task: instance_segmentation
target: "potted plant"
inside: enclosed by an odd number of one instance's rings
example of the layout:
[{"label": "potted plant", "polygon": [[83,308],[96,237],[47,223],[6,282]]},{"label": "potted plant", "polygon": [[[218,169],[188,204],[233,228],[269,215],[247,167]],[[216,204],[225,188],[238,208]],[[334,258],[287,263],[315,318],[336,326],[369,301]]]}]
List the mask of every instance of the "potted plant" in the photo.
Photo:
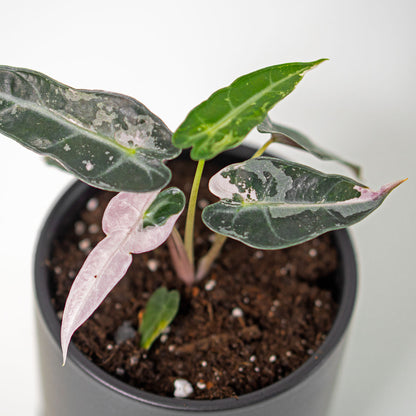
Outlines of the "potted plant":
[{"label": "potted plant", "polygon": [[[73,89],[34,71],[0,66],[0,131],[29,148],[48,157],[50,162],[70,172],[94,189],[77,182],[54,209],[42,232],[36,256],[36,289],[38,301],[39,341],[44,381],[46,414],[130,415],[137,414],[247,414],[322,415],[326,408],[354,301],[356,283],[354,255],[345,230],[332,233],[332,240],[338,251],[339,263],[332,285],[339,299],[338,312],[327,338],[299,368],[238,397],[232,390],[228,397],[211,400],[186,399],[198,389],[207,390],[207,382],[192,384],[184,377],[177,377],[172,381],[175,398],[160,396],[133,387],[117,379],[92,363],[76,348],[67,349],[74,332],[90,317],[125,274],[133,260],[132,254],[149,253],[167,242],[171,266],[182,285],[186,300],[199,297],[201,283],[208,292],[222,277],[212,278],[213,264],[219,261],[225,241],[230,238],[255,249],[261,263],[265,252],[295,246],[330,231],[342,229],[362,219],[379,206],[385,198],[401,181],[384,186],[378,191],[372,191],[357,181],[338,175],[329,175],[296,163],[263,154],[271,143],[278,142],[302,148],[321,158],[338,160],[351,168],[359,175],[358,167],[316,146],[300,133],[272,122],[268,116],[269,110],[293,90],[305,73],[323,61],[276,65],[240,77],[229,86],[218,91],[191,111],[173,135],[162,121],[136,100],[114,93]],[[78,211],[96,199],[95,188],[117,192],[103,212],[102,228],[104,238],[93,247],[79,247],[85,253],[91,249],[73,283],[65,305],[59,338],[59,320],[50,300],[52,291],[50,258],[53,245],[74,222]],[[153,344],[173,320],[179,309],[179,291],[161,287],[152,293],[137,319],[139,334],[122,339],[131,344],[131,337],[139,339],[140,359],[145,360]],[[205,163],[218,156],[223,166],[209,181],[209,190],[219,201],[202,207],[202,221],[214,234],[203,256],[195,261],[195,217],[197,198]],[[178,186],[165,188],[171,179],[171,172],[165,161],[175,159],[186,148],[191,148],[188,156],[197,163],[189,198],[183,239],[175,225],[185,207],[186,197]],[[176,358],[193,350],[209,351],[214,344],[223,345],[228,336],[224,331],[212,337],[180,343],[170,351]],[[244,310],[243,305],[232,307],[230,319],[240,322],[242,343],[231,343],[230,349],[239,350],[244,344],[244,338],[262,339],[260,324],[247,326],[243,318]],[[237,155],[228,151],[238,147],[249,132],[256,126],[260,132],[271,134],[271,138],[253,155],[242,147]],[[268,354],[270,366],[277,360],[285,364],[292,351],[286,351],[286,357],[276,357],[271,350]],[[248,358],[247,365],[260,375],[263,370],[253,364],[257,358],[253,352]],[[57,365],[60,341],[65,368]],[[213,370],[218,379],[227,373],[227,368]],[[281,270],[272,276],[291,274],[290,270]],[[313,246],[308,248],[310,257],[316,256],[316,250]],[[289,310],[294,311],[297,300],[295,296]],[[256,303],[260,308],[263,297],[259,295]],[[221,160],[223,152],[232,163]],[[233,384],[242,383],[234,374]],[[280,328],[282,336],[291,330]],[[244,251],[237,263],[243,263]],[[112,349],[122,348],[109,343]],[[226,252],[232,258],[237,255]]]}]

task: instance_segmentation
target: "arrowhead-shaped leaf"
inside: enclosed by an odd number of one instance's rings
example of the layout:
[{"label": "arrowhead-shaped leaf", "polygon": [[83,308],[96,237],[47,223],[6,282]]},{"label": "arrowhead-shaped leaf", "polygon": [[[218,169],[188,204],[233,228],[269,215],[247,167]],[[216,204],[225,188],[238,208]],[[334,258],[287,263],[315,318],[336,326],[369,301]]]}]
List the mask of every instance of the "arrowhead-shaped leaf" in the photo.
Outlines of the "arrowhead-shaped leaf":
[{"label": "arrowhead-shaped leaf", "polygon": [[26,147],[38,153],[56,159],[69,171],[85,182],[102,189],[133,192],[146,192],[162,188],[169,182],[171,175],[170,171],[162,162],[175,157],[181,152],[171,144],[171,133],[164,123],[142,104],[133,98],[109,92],[80,90],[66,86],[42,74],[29,70],[0,66],[0,132],[14,139]]},{"label": "arrowhead-shaped leaf", "polygon": [[180,299],[180,294],[176,289],[169,292],[166,288],[162,287],[154,292],[147,302],[142,322],[139,329],[141,336],[141,340],[140,345],[142,348],[149,349],[153,343],[162,332],[172,321],[178,312]]},{"label": "arrowhead-shaped leaf", "polygon": [[357,177],[360,177],[360,167],[345,160],[321,148],[313,143],[304,135],[296,130],[286,127],[271,121],[271,119],[267,116],[261,124],[257,126],[258,131],[262,133],[270,133],[275,142],[281,143],[302,149],[323,160],[332,160],[337,161],[352,169]]},{"label": "arrowhead-shaped leaf", "polygon": [[76,329],[89,318],[111,290],[125,274],[132,261],[132,252],[137,254],[153,250],[163,243],[168,238],[177,219],[184,208],[184,204],[178,204],[176,211],[171,210],[169,218],[160,226],[148,226],[144,229],[143,218],[157,196],[158,191],[143,194],[131,193],[120,193],[111,200],[104,214],[102,226],[106,236],[90,253],[74,281],[67,299],[63,316],[61,331],[61,344],[65,363],[68,346],[71,338]]},{"label": "arrowhead-shaped leaf", "polygon": [[213,231],[241,241],[250,246],[265,249],[276,249],[291,246],[313,238],[327,231],[346,227],[359,221],[376,209],[393,189],[402,182],[398,182],[384,186],[378,191],[372,191],[351,179],[337,175],[328,175],[305,166],[275,158],[261,157],[231,165],[221,170],[211,178],[209,185],[210,191],[222,200],[205,208],[202,215],[204,223]]},{"label": "arrowhead-shaped leaf", "polygon": [[234,148],[240,144],[252,128],[261,123],[271,108],[291,92],[302,78],[304,73],[325,60],[321,59],[310,63],[289,63],[265,68],[243,76],[237,79],[229,86],[214,93],[205,101],[193,109],[173,135],[173,143],[180,148],[187,148],[192,146],[191,156],[194,160],[209,159],[228,149]]}]

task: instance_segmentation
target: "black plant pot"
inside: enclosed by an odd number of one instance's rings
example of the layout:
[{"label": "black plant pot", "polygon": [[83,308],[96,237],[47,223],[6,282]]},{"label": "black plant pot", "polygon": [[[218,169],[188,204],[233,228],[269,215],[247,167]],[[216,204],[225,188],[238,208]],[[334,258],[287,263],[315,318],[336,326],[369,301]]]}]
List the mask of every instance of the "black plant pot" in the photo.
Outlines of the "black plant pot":
[{"label": "black plant pot", "polygon": [[[182,415],[190,416],[194,415],[283,416],[324,416],[327,410],[345,342],[347,328],[350,321],[354,305],[357,285],[356,264],[352,245],[346,230],[332,232],[333,238],[339,253],[340,265],[335,277],[336,292],[339,309],[333,326],[326,339],[313,356],[294,372],[280,381],[260,390],[241,396],[237,399],[232,398],[217,400],[192,400],[163,397],[136,389],[118,380],[101,369],[90,361],[74,346],[70,347],[66,365],[62,367],[59,337],[60,325],[50,300],[51,273],[44,261],[50,257],[53,241],[62,234],[95,190],[78,181],[59,200],[48,217],[39,238],[35,260],[35,288],[37,303],[37,329],[44,398],[44,416],[132,416],[149,415],[153,416]],[[249,157],[252,152],[247,148],[241,147],[234,151],[228,152],[221,157],[227,164]]]}]

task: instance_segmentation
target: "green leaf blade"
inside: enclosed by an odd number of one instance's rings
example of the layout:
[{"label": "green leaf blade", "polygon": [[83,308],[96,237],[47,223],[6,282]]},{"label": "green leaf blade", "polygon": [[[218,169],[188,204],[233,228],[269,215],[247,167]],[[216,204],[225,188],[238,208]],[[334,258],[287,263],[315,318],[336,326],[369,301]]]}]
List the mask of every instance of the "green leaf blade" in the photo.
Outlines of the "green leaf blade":
[{"label": "green leaf blade", "polygon": [[162,161],[176,157],[181,151],[171,144],[171,133],[161,120],[148,110],[144,105],[130,97],[108,92],[73,89],[42,74],[30,70],[0,66],[0,132],[12,138],[31,150],[59,161],[66,169],[85,182],[100,188],[115,191],[138,192],[147,192],[162,188],[169,182],[171,175],[170,171]]},{"label": "green leaf blade", "polygon": [[191,157],[195,160],[207,160],[212,158],[224,151],[239,145],[250,131],[254,127],[262,122],[270,109],[278,102],[290,93],[302,78],[304,73],[325,60],[321,59],[310,63],[292,63],[273,66],[262,69],[243,76],[235,80],[231,85],[216,92],[205,101],[191,111],[173,135],[173,144],[181,148],[187,148],[192,146]]},{"label": "green leaf blade", "polygon": [[275,142],[285,144],[294,147],[302,149],[323,160],[333,160],[345,165],[351,169],[357,177],[360,177],[361,169],[359,166],[329,152],[316,145],[308,138],[303,134],[296,130],[273,122],[267,115],[266,118],[257,127],[258,131],[262,133],[270,133]]},{"label": "green leaf blade", "polygon": [[142,322],[139,329],[141,336],[140,346],[145,349],[149,349],[153,343],[162,332],[172,321],[178,312],[180,299],[180,293],[176,290],[168,291],[164,286],[155,291],[149,299],[147,303]]},{"label": "green leaf blade", "polygon": [[238,240],[252,247],[264,249],[279,249],[304,242],[328,231],[347,227],[363,219],[379,206],[390,192],[401,183],[400,181],[383,187],[378,191],[372,191],[355,181],[339,175],[329,175],[295,163],[268,157],[261,157],[229,166],[212,177],[209,185],[212,192],[222,200],[205,208],[202,215],[203,222],[215,232]]},{"label": "green leaf blade", "polygon": [[143,219],[143,228],[151,226],[160,226],[166,223],[166,222],[171,216],[181,212],[184,208],[186,201],[184,193],[179,189],[175,187],[171,187],[160,192],[145,213]]}]

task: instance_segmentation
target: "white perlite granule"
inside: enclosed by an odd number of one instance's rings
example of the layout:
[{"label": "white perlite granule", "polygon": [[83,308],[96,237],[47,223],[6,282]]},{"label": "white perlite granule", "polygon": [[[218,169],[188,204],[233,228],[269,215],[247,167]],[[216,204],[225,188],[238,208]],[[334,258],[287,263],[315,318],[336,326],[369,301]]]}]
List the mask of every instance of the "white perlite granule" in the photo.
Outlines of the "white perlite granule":
[{"label": "white perlite granule", "polygon": [[207,281],[205,285],[205,289],[206,291],[210,291],[213,290],[216,285],[216,281],[214,280],[211,280]]},{"label": "white perlite granule", "polygon": [[99,200],[96,198],[92,198],[87,202],[86,207],[86,209],[89,211],[93,211],[97,209],[99,205]]},{"label": "white perlite granule", "polygon": [[86,224],[82,221],[76,221],[74,224],[74,228],[75,234],[79,236],[83,234],[85,232],[86,228]]},{"label": "white perlite granule", "polygon": [[233,309],[231,313],[233,317],[238,318],[242,317],[243,315],[243,310],[241,308],[237,307]]},{"label": "white perlite granule", "polygon": [[316,249],[313,248],[309,250],[309,256],[312,257],[316,257],[318,253]]},{"label": "white perlite granule", "polygon": [[147,266],[150,271],[155,272],[157,270],[159,266],[159,262],[157,260],[153,259],[149,259],[147,263]]},{"label": "white perlite granule", "polygon": [[179,398],[185,398],[192,394],[193,392],[193,388],[192,386],[187,380],[183,379],[176,379],[174,382],[174,397]]},{"label": "white perlite granule", "polygon": [[92,234],[97,234],[100,230],[100,226],[99,228],[98,224],[92,224],[88,227],[88,231]]},{"label": "white perlite granule", "polygon": [[87,237],[79,242],[78,246],[81,251],[89,251],[87,250],[91,249],[91,242]]},{"label": "white perlite granule", "polygon": [[198,381],[197,384],[198,389],[201,389],[202,390],[206,388],[206,384],[204,382],[200,381]]}]

